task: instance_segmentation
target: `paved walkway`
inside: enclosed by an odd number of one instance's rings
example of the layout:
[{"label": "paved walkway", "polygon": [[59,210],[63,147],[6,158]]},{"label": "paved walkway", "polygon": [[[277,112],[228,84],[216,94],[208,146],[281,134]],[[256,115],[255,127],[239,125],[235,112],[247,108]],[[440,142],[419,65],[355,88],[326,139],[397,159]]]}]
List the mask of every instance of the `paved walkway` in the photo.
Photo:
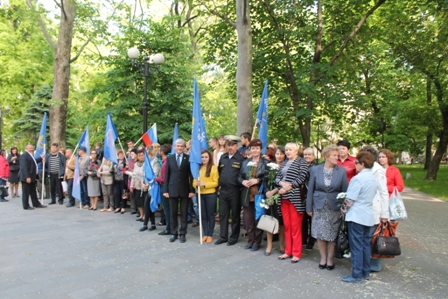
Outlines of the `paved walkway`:
[{"label": "paved walkway", "polygon": [[341,277],[350,274],[350,260],[335,260],[336,269],[332,271],[318,269],[319,254],[316,248],[305,253],[302,260],[297,264],[277,260],[277,253],[265,258],[263,246],[257,253],[244,250],[245,237],[234,246],[205,244],[200,246],[198,228],[189,228],[186,243],[168,243],[168,236],[157,236],[162,227],[152,232],[138,232],[140,225],[131,214],[102,213],[54,205],[47,208],[26,211],[21,208],[21,200],[16,198],[7,203],[0,203],[0,298],[59,298],[212,298],[402,298],[447,298],[448,258],[448,204],[425,194],[406,188],[403,195],[409,216],[409,220],[400,222],[398,229],[403,255],[383,262],[384,271],[371,275],[371,280],[358,284],[347,284],[340,281]]}]

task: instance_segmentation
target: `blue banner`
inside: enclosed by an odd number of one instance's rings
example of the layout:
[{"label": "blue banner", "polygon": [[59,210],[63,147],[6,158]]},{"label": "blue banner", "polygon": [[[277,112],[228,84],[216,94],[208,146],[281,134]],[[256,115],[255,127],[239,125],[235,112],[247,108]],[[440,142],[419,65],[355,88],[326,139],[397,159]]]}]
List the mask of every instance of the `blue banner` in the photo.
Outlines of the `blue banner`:
[{"label": "blue banner", "polygon": [[268,80],[266,80],[263,91],[256,119],[256,125],[259,129],[259,139],[261,140],[262,144],[262,154],[266,154],[266,151],[268,139]]},{"label": "blue banner", "polygon": [[83,146],[86,148],[86,154],[90,156],[90,147],[89,136],[89,132],[88,128],[89,126],[88,124],[80,139],[78,142],[78,147]]},{"label": "blue banner", "polygon": [[201,153],[202,150],[208,150],[208,143],[207,141],[205,123],[202,114],[198,89],[196,79],[194,79],[194,84],[193,88],[194,92],[194,97],[192,117],[193,128],[192,129],[190,159],[189,158],[191,172],[194,178],[199,178],[199,173],[200,165],[202,164]]},{"label": "blue banner", "polygon": [[37,158],[45,154],[46,142],[46,129],[47,115],[48,114],[44,113],[43,121],[42,122],[40,131],[36,146],[35,151],[34,157]]},{"label": "blue banner", "polygon": [[106,132],[104,140],[104,158],[108,159],[114,163],[118,163],[115,145],[115,141],[118,137],[116,130],[111,117],[109,113],[108,113],[107,117],[106,128]]}]

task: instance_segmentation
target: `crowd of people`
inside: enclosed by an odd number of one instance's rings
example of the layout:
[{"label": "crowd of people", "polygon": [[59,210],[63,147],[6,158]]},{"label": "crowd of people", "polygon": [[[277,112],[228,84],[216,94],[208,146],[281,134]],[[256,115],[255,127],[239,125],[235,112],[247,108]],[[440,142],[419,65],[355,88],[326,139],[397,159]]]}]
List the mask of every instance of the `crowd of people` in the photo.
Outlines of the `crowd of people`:
[{"label": "crowd of people", "polygon": [[[394,157],[391,151],[383,149],[378,152],[373,146],[364,146],[355,157],[350,155],[350,143],[344,139],[333,145],[329,145],[322,150],[323,163],[317,164],[312,148],[301,149],[296,143],[287,143],[284,147],[271,143],[266,146],[260,139],[251,139],[251,133],[244,133],[240,136],[224,135],[209,140],[210,151],[202,150],[202,162],[198,178],[192,178],[189,160],[190,143],[181,139],[175,140],[173,152],[170,144],[159,145],[155,143],[148,147],[136,147],[132,141],[127,142],[127,152],[117,150],[118,164],[104,158],[100,142],[88,155],[85,146],[78,147],[78,156],[81,194],[80,207],[96,212],[100,198],[104,201],[99,211],[136,215],[136,221],[142,222],[141,232],[156,230],[155,214],[150,207],[151,198],[150,185],[145,179],[145,150],[148,155],[152,169],[160,186],[162,215],[157,225],[166,227],[158,235],[170,235],[169,242],[186,242],[188,223],[192,223],[194,227],[201,225],[203,234],[202,243],[212,243],[215,234],[215,245],[226,244],[230,247],[239,241],[242,227],[247,237],[246,250],[257,251],[262,247],[264,232],[258,228],[256,196],[262,192],[266,198],[276,198],[265,212],[279,220],[280,227],[278,235],[267,232],[265,238],[267,242],[264,254],[268,257],[273,251],[273,241],[278,238],[279,260],[290,260],[292,264],[301,261],[303,248],[312,249],[316,242],[320,253],[319,269],[334,270],[335,242],[342,220],[347,223],[353,273],[341,279],[346,282],[358,282],[369,278],[370,271],[381,271],[381,260],[371,258],[371,238],[376,226],[389,220],[389,196],[396,189],[400,192],[405,188],[399,170],[393,166]],[[67,207],[74,207],[76,203],[72,195],[76,163],[76,158],[72,150],[59,148],[58,144],[53,143],[48,154],[34,158],[34,145],[28,144],[24,152],[19,154],[17,147],[12,147],[8,156],[5,150],[0,150],[0,188],[4,190],[8,180],[12,199],[18,196],[18,187],[21,182],[23,209],[46,208],[38,200],[37,192],[50,198],[50,204],[64,204],[64,199],[68,199]],[[218,214],[219,220],[219,233],[215,233],[215,218]],[[0,201],[6,202],[5,193],[1,192]],[[345,194],[344,200],[340,201],[340,194]],[[200,197],[201,214],[198,210]],[[272,168],[276,171],[272,177]],[[32,205],[28,204],[31,196]]]}]

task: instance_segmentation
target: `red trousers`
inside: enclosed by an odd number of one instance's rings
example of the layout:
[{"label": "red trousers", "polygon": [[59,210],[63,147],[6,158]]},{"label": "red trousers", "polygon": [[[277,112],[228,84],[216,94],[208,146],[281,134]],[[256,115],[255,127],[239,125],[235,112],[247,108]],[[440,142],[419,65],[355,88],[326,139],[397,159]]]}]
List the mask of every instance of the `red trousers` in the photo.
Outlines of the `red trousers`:
[{"label": "red trousers", "polygon": [[284,223],[285,235],[285,254],[290,255],[301,258],[302,256],[302,221],[305,213],[299,213],[294,206],[290,201],[285,199],[281,201],[281,210],[283,218]]}]

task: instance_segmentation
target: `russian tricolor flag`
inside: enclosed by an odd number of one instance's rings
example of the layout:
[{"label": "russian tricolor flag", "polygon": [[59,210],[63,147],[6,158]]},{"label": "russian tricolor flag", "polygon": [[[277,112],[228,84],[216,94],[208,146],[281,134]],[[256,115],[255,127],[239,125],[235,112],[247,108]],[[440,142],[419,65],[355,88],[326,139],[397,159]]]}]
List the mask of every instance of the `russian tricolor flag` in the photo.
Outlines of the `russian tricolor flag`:
[{"label": "russian tricolor flag", "polygon": [[153,144],[158,142],[157,137],[157,132],[156,123],[154,123],[154,124],[147,132],[143,134],[142,139],[145,144],[145,146],[149,146]]}]

